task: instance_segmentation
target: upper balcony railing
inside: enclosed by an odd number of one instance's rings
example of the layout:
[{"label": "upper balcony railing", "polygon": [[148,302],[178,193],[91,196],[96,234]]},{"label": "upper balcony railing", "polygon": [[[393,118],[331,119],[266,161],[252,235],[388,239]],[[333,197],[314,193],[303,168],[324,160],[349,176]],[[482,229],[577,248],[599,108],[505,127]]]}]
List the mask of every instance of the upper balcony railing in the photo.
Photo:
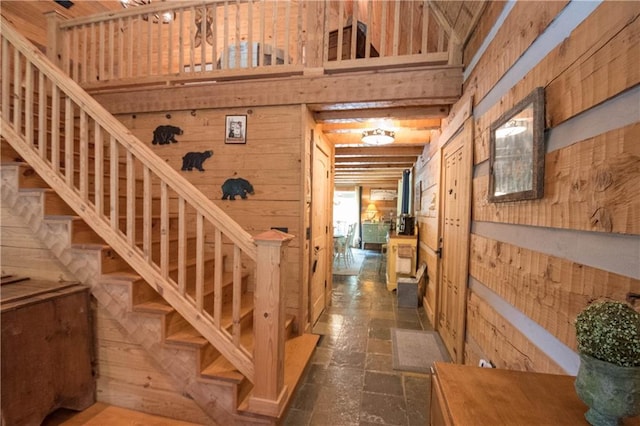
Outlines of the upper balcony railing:
[{"label": "upper balcony railing", "polygon": [[160,2],[72,20],[62,20],[56,15],[50,16],[48,56],[55,61],[76,81],[88,89],[116,85],[166,83],[299,74],[311,69],[329,72],[376,67],[441,64],[451,63],[449,52],[449,37],[435,19],[427,1],[387,0],[333,1],[216,0],[200,1]]}]

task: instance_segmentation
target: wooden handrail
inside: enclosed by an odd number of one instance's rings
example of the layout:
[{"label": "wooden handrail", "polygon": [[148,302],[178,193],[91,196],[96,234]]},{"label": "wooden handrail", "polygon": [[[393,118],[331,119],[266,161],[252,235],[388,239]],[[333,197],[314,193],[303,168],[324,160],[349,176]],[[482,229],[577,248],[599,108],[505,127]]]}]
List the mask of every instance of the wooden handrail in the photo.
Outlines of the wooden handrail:
[{"label": "wooden handrail", "polygon": [[225,212],[212,202],[200,191],[187,191],[182,189],[192,187],[189,181],[183,177],[176,171],[162,162],[158,162],[156,155],[103,107],[83,90],[72,80],[51,66],[47,58],[33,45],[15,31],[9,31],[10,26],[3,19],[1,29],[4,37],[26,56],[28,53],[30,62],[44,73],[62,92],[81,105],[87,114],[95,118],[108,133],[119,140],[124,145],[152,171],[169,184],[184,198],[186,202],[196,207],[201,214],[219,228],[252,259],[256,260],[256,251],[255,244],[250,234],[228,216]]},{"label": "wooden handrail", "polygon": [[[204,337],[209,341],[243,374],[253,383],[258,376],[272,377],[267,381],[279,383],[284,370],[255,372],[256,363],[264,354],[253,355],[240,344],[240,302],[244,261],[257,262],[259,252],[272,250],[269,244],[259,246],[250,235],[176,171],[157,159],[156,155],[73,81],[58,69],[36,48],[2,19],[0,25],[2,56],[0,111],[2,135],[16,150],[77,214]],[[233,287],[232,330],[222,328],[220,295],[223,259],[222,245],[227,241],[232,243]],[[205,229],[213,233],[215,241],[214,255],[216,270],[212,285],[217,292],[213,302],[205,302]],[[178,276],[170,276],[169,239],[173,220],[178,224]],[[195,237],[196,262],[195,276],[188,279],[185,264],[187,233]],[[138,178],[142,180],[144,195],[143,212],[136,212],[135,199]],[[153,224],[151,192],[160,198],[159,226]],[[256,289],[270,288],[272,277],[256,275]],[[152,234],[156,234],[161,248],[159,256],[151,254]],[[282,342],[283,329],[270,329],[270,341]],[[51,123],[63,122],[63,132],[53,123],[48,134],[46,115],[51,117]],[[119,212],[119,196],[126,198],[126,211]],[[142,235],[136,235],[138,222],[142,223]],[[270,311],[270,315],[279,316],[281,312]],[[90,183],[89,175],[93,172],[94,183]],[[280,262],[271,266],[280,269]],[[121,177],[127,183],[120,185]],[[195,290],[188,291],[196,283]],[[121,215],[126,218],[122,224]]]}]

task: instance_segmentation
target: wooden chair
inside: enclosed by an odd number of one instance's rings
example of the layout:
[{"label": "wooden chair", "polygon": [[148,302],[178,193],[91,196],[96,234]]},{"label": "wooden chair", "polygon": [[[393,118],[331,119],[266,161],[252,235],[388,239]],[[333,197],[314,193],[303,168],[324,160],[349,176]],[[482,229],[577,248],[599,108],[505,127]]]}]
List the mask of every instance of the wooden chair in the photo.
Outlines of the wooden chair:
[{"label": "wooden chair", "polygon": [[354,260],[354,255],[352,250],[354,238],[355,236],[356,223],[355,223],[348,225],[348,230],[346,238],[346,249],[345,247],[346,252],[346,256],[349,262],[355,261]]},{"label": "wooden chair", "polygon": [[350,261],[347,255],[347,237],[343,236],[338,237],[334,237],[334,266],[340,268],[340,261],[341,259],[346,269],[349,265]]},{"label": "wooden chair", "polygon": [[378,272],[379,273],[381,272],[383,263],[384,264],[386,264],[387,259],[388,245],[385,243],[381,245],[381,252],[379,257]]}]

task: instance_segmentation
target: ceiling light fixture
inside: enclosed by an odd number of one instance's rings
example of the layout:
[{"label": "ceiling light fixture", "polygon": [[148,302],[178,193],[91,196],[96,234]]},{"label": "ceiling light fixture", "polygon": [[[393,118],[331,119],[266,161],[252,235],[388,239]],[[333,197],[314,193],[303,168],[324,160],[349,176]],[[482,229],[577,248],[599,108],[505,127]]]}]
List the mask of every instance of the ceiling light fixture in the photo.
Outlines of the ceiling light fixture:
[{"label": "ceiling light fixture", "polygon": [[389,144],[395,141],[395,134],[393,131],[377,128],[378,129],[367,130],[363,131],[362,142],[367,145],[376,145],[374,146]]}]

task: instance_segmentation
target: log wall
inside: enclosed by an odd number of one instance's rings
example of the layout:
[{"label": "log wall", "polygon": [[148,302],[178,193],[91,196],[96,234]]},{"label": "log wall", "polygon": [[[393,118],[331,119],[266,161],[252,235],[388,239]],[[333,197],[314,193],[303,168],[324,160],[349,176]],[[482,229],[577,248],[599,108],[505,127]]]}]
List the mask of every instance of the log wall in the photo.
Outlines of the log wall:
[{"label": "log wall", "polygon": [[[481,358],[491,360],[497,367],[541,372],[576,374],[578,366],[573,320],[588,302],[601,297],[624,300],[629,292],[640,292],[640,144],[640,18],[640,4],[613,1],[594,4],[561,2],[518,2],[503,11],[501,4],[489,5],[465,48],[465,63],[473,62],[473,67],[465,71],[464,96],[452,109],[451,123],[470,97],[475,121],[473,199],[465,353],[465,363],[476,365]],[[536,87],[544,87],[546,109],[544,198],[530,201],[495,203],[488,202],[489,154],[489,129],[492,123]],[[419,215],[421,252],[429,259],[437,245],[437,223],[439,174],[439,149],[456,130],[445,127],[442,136],[425,149],[417,170],[422,183],[422,201]],[[429,314],[438,289],[429,287],[424,303]],[[488,23],[497,23],[492,35]],[[438,261],[431,262],[437,276]]]}]

